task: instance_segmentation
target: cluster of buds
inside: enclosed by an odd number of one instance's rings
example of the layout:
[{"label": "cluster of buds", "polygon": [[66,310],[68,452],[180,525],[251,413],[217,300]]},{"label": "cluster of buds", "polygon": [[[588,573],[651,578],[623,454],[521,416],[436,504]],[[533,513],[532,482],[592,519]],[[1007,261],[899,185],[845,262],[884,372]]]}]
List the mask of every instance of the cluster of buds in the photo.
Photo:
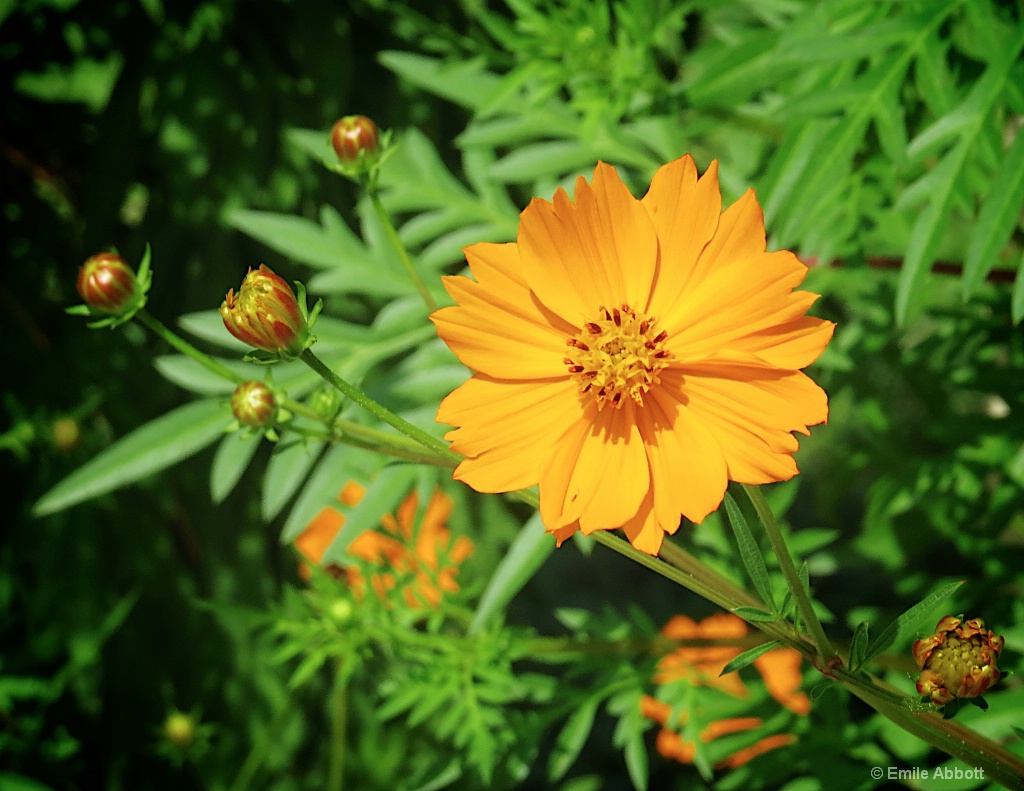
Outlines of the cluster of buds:
[{"label": "cluster of buds", "polygon": [[374,183],[379,165],[389,156],[391,151],[389,132],[380,133],[374,121],[367,116],[359,115],[347,115],[338,120],[331,129],[330,142],[338,158],[338,164],[331,169],[348,177],[364,183]]},{"label": "cluster of buds", "polygon": [[250,268],[237,293],[231,288],[219,310],[225,326],[234,337],[258,350],[245,358],[255,362],[275,362],[282,359],[294,359],[315,342],[310,330],[322,306],[319,301],[311,312],[307,310],[304,287],[297,283],[298,298],[286,281],[262,264],[255,270]]},{"label": "cluster of buds", "polygon": [[152,278],[149,267],[150,253],[148,247],[136,275],[121,256],[113,252],[102,252],[88,258],[79,269],[75,287],[85,304],[72,307],[66,311],[71,314],[99,317],[98,321],[91,323],[91,327],[109,326],[115,327],[129,320],[144,306]]},{"label": "cluster of buds", "polygon": [[956,699],[978,698],[1001,677],[996,663],[1004,644],[1004,638],[986,629],[981,618],[964,621],[952,615],[941,618],[933,635],[916,641],[913,647],[913,654],[921,673],[916,686],[919,694],[929,698],[937,705],[944,705]]}]

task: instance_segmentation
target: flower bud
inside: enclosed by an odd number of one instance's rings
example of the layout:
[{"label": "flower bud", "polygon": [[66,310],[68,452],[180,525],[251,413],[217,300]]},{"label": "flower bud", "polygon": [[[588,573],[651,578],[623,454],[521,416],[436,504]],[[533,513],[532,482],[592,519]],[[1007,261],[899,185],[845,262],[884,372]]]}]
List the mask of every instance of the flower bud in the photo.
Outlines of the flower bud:
[{"label": "flower bud", "polygon": [[182,749],[189,747],[196,739],[196,724],[193,718],[189,715],[179,711],[174,711],[167,716],[164,723],[164,737],[169,744],[177,748]]},{"label": "flower bud", "polygon": [[380,139],[376,124],[368,117],[360,115],[350,115],[342,118],[334,124],[331,134],[331,143],[341,163],[354,165],[359,163],[361,156],[368,163],[374,162],[380,151]]},{"label": "flower bud", "polygon": [[247,427],[262,428],[272,423],[276,413],[276,404],[274,395],[271,389],[262,382],[252,380],[240,384],[233,393],[231,399],[231,406],[233,414],[240,424]]},{"label": "flower bud", "polygon": [[978,698],[1001,677],[996,662],[1004,644],[1004,638],[986,630],[982,619],[974,619],[964,622],[953,616],[946,616],[938,622],[934,635],[915,641],[912,654],[922,671],[916,685],[919,694],[928,697],[937,705],[944,705],[958,698]]},{"label": "flower bud", "polygon": [[106,313],[118,313],[132,304],[136,289],[135,274],[120,256],[111,252],[105,252],[89,257],[80,268],[76,283],[77,291],[90,309]]},{"label": "flower bud", "polygon": [[66,416],[55,419],[51,427],[51,435],[53,447],[60,452],[69,453],[78,447],[82,438],[82,431],[78,421],[71,417]]},{"label": "flower bud", "polygon": [[232,288],[219,309],[225,326],[232,335],[243,342],[263,351],[296,356],[302,352],[308,335],[306,321],[290,285],[263,264],[256,270],[249,270],[236,295]]}]

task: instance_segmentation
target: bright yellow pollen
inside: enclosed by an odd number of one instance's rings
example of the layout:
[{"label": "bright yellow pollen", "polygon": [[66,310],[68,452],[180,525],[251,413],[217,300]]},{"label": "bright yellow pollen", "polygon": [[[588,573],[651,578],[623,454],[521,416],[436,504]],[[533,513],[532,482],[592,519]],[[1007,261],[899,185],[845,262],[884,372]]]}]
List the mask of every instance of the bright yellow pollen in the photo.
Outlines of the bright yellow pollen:
[{"label": "bright yellow pollen", "polygon": [[626,395],[642,407],[644,393],[659,382],[658,371],[668,365],[668,352],[663,348],[667,333],[656,329],[656,319],[638,315],[627,305],[623,304],[618,308],[607,309],[603,306],[598,309],[598,318],[585,324],[581,333],[567,341],[570,351],[564,361],[572,377],[580,386],[579,393],[592,393],[600,409],[608,404],[620,408]]}]

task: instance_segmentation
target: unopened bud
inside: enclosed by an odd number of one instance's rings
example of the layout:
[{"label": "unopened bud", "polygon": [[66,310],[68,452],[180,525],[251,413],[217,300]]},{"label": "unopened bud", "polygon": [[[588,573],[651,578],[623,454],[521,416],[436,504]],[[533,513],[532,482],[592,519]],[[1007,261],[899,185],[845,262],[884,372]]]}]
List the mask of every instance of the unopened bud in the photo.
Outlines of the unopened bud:
[{"label": "unopened bud", "polygon": [[164,736],[168,743],[177,748],[183,749],[189,747],[194,741],[196,737],[196,723],[190,715],[178,711],[174,711],[166,717],[163,728]]},{"label": "unopened bud", "polygon": [[220,312],[225,326],[234,337],[251,346],[269,352],[296,356],[301,353],[308,337],[307,325],[294,293],[286,281],[274,273],[262,263],[257,270],[249,270],[236,296],[233,289],[229,290],[221,307]]},{"label": "unopened bud", "polygon": [[120,256],[111,252],[105,252],[89,257],[80,268],[76,283],[77,291],[90,309],[107,313],[118,313],[132,304],[136,289],[135,274]]},{"label": "unopened bud", "polygon": [[380,153],[380,139],[377,127],[373,120],[363,115],[350,115],[342,118],[334,124],[331,134],[331,143],[341,163],[347,165],[359,164],[361,159],[371,165]]},{"label": "unopened bud", "polygon": [[251,380],[238,385],[231,397],[231,407],[234,416],[241,425],[256,428],[262,428],[272,423],[276,412],[276,401],[272,390],[262,382]]}]

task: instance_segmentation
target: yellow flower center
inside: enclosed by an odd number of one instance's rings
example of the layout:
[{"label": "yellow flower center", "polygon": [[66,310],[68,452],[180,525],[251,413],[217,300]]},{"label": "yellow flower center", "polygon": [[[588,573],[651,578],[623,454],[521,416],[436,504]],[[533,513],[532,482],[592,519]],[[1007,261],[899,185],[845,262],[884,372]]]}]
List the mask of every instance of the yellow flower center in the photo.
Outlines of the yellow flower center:
[{"label": "yellow flower center", "polygon": [[962,639],[950,634],[942,645],[933,652],[927,667],[941,677],[947,689],[952,691],[957,689],[966,674],[979,670],[984,670],[990,658],[981,645],[981,640],[975,637]]},{"label": "yellow flower center", "polygon": [[586,323],[580,333],[566,342],[571,351],[564,361],[572,377],[580,386],[579,393],[590,393],[596,400],[600,409],[609,403],[616,408],[621,407],[624,394],[642,406],[644,394],[659,381],[658,372],[668,365],[668,352],[663,346],[668,333],[657,330],[656,319],[637,314],[627,305],[623,304],[618,308],[607,309],[603,306],[598,309],[598,318]]}]

